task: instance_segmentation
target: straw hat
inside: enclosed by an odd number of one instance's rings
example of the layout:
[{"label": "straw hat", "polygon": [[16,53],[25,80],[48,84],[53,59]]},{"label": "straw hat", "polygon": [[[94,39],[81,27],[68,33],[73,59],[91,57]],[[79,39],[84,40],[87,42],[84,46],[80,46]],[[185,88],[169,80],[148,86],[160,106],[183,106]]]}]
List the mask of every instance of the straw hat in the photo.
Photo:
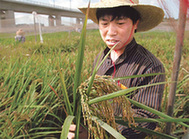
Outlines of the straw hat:
[{"label": "straw hat", "polygon": [[[129,6],[133,8],[139,12],[141,17],[141,18],[139,22],[137,30],[138,32],[150,30],[151,29],[158,25],[163,19],[164,15],[164,13],[162,9],[158,7],[150,5],[139,4],[139,0],[101,0],[101,1],[90,5],[89,16],[88,14],[89,19],[93,20],[94,22],[98,24],[98,22],[96,16],[96,12],[97,8],[110,8],[122,6]],[[80,10],[85,14],[86,14],[88,5],[83,7],[79,7],[79,11]]]}]

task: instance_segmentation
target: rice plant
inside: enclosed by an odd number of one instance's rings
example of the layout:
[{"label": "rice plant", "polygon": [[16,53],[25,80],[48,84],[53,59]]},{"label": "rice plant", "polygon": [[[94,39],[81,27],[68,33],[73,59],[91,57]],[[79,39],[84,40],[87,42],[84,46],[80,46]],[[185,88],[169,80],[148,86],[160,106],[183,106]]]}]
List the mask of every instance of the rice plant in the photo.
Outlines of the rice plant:
[{"label": "rice plant", "polygon": [[[0,79],[0,134],[0,138],[37,138],[48,137],[65,138],[70,124],[73,123],[77,124],[77,127],[83,123],[83,116],[78,87],[80,87],[87,82],[91,89],[87,90],[87,94],[93,95],[94,91],[93,81],[89,81],[91,74],[92,63],[95,55],[105,46],[99,35],[97,30],[86,31],[86,36],[81,36],[85,34],[73,33],[72,36],[73,40],[64,39],[68,34],[63,32],[55,34],[45,34],[44,39],[48,40],[43,44],[31,42],[35,36],[27,37],[25,44],[15,43],[14,38],[5,38],[0,40],[0,62],[1,66]],[[145,109],[155,113],[161,117],[160,119],[140,119],[134,118],[135,123],[147,121],[148,122],[155,122],[159,123],[159,128],[156,132],[146,130],[143,132],[152,133],[157,137],[174,138],[174,136],[167,136],[163,134],[164,124],[167,121],[175,123],[173,130],[173,134],[179,137],[187,130],[189,121],[188,120],[188,88],[189,84],[188,77],[189,66],[188,59],[189,48],[185,44],[184,49],[182,60],[175,105],[174,115],[172,118],[165,115],[166,109],[166,98],[168,93],[171,69],[175,34],[171,32],[147,32],[149,33],[142,34],[138,33],[136,38],[155,54],[164,64],[166,69],[167,79],[161,113],[152,110],[131,100],[128,101],[132,104],[139,105]],[[115,90],[108,94],[94,98],[95,97],[89,97],[87,104],[90,107],[99,103],[108,103],[115,98],[115,93],[118,98],[132,89],[138,89],[136,88],[130,88],[130,90]],[[108,132],[112,133],[116,136],[122,137],[115,129],[108,125],[109,123],[100,114],[93,115],[92,118],[93,126],[95,121],[99,123],[99,131],[103,130],[104,136],[108,136]],[[83,64],[78,64],[81,69],[77,77],[75,73],[79,70],[76,65],[76,61],[82,59],[77,57],[78,50],[83,58]],[[119,117],[115,117],[115,122],[128,125],[127,120],[124,120]],[[64,91],[66,91],[70,106],[66,107],[66,103]],[[81,45],[77,45],[84,39],[85,43],[82,44],[82,51],[80,49]],[[81,79],[76,85],[74,80],[78,79]],[[188,38],[186,38],[184,43],[188,45]],[[75,91],[75,100],[73,97],[73,88]],[[133,128],[137,128],[139,130],[144,130],[134,126]],[[94,83],[97,81],[94,75]],[[72,113],[67,110],[71,108]],[[60,41],[56,41],[58,37]],[[77,129],[77,135],[79,130]]]}]

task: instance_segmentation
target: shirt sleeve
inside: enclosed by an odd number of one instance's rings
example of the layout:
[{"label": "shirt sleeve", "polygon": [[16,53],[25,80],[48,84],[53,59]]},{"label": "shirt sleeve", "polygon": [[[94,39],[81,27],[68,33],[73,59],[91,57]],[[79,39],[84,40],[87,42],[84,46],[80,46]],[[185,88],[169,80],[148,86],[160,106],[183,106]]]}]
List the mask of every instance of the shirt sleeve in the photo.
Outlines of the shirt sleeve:
[{"label": "shirt sleeve", "polygon": [[[161,110],[160,109],[164,88],[164,84],[159,84],[161,85],[158,85],[147,87],[142,88],[138,90],[133,94],[132,99],[144,104],[148,106],[157,110]],[[165,74],[160,74],[158,75],[152,76],[139,78],[135,80],[133,86],[137,86],[148,85],[165,81]],[[126,127],[127,126],[118,125],[118,129],[125,137],[130,138],[141,138],[146,136],[146,133],[138,131],[134,129]],[[157,118],[157,116],[156,115],[145,110],[137,107],[133,105],[134,117]],[[164,73],[164,69],[162,65],[158,66],[157,67],[148,69],[144,74],[157,73]],[[149,123],[145,122],[143,123],[139,123],[136,125],[141,127],[153,130],[156,128],[156,123]]]}]

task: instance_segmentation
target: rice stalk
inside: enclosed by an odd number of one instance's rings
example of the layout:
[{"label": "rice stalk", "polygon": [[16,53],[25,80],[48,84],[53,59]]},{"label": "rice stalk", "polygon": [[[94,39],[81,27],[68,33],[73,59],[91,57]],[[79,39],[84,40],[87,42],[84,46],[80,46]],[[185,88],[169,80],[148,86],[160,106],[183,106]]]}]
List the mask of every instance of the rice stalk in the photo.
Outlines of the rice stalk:
[{"label": "rice stalk", "polygon": [[[128,122],[129,126],[133,125],[134,126],[135,126],[135,122],[133,116],[133,112],[131,108],[131,104],[125,96],[122,96],[116,97],[112,99],[103,101],[90,105],[88,103],[89,100],[98,97],[113,93],[118,91],[122,89],[114,82],[114,80],[109,76],[103,76],[96,75],[94,79],[89,97],[87,91],[89,86],[90,78],[83,83],[79,86],[79,92],[81,96],[81,101],[82,109],[84,120],[84,125],[88,125],[89,133],[88,137],[90,138],[90,136],[96,138],[106,138],[106,132],[100,127],[98,122],[94,120],[93,120],[92,116],[96,116],[97,117],[101,120],[105,122],[116,130],[117,127],[116,120],[115,116],[121,116],[123,120]],[[119,111],[115,111],[118,110],[119,108]]]}]

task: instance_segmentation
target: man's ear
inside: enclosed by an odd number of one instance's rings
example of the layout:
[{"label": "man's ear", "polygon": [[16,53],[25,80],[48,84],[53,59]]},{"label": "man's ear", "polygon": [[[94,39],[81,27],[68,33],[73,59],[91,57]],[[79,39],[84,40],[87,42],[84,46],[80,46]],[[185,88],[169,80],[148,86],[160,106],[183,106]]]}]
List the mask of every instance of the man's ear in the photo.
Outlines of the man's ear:
[{"label": "man's ear", "polygon": [[137,31],[137,29],[139,21],[138,19],[134,25],[135,34]]},{"label": "man's ear", "polygon": [[139,20],[137,20],[134,26],[136,27],[133,29],[137,29],[139,22]]}]

